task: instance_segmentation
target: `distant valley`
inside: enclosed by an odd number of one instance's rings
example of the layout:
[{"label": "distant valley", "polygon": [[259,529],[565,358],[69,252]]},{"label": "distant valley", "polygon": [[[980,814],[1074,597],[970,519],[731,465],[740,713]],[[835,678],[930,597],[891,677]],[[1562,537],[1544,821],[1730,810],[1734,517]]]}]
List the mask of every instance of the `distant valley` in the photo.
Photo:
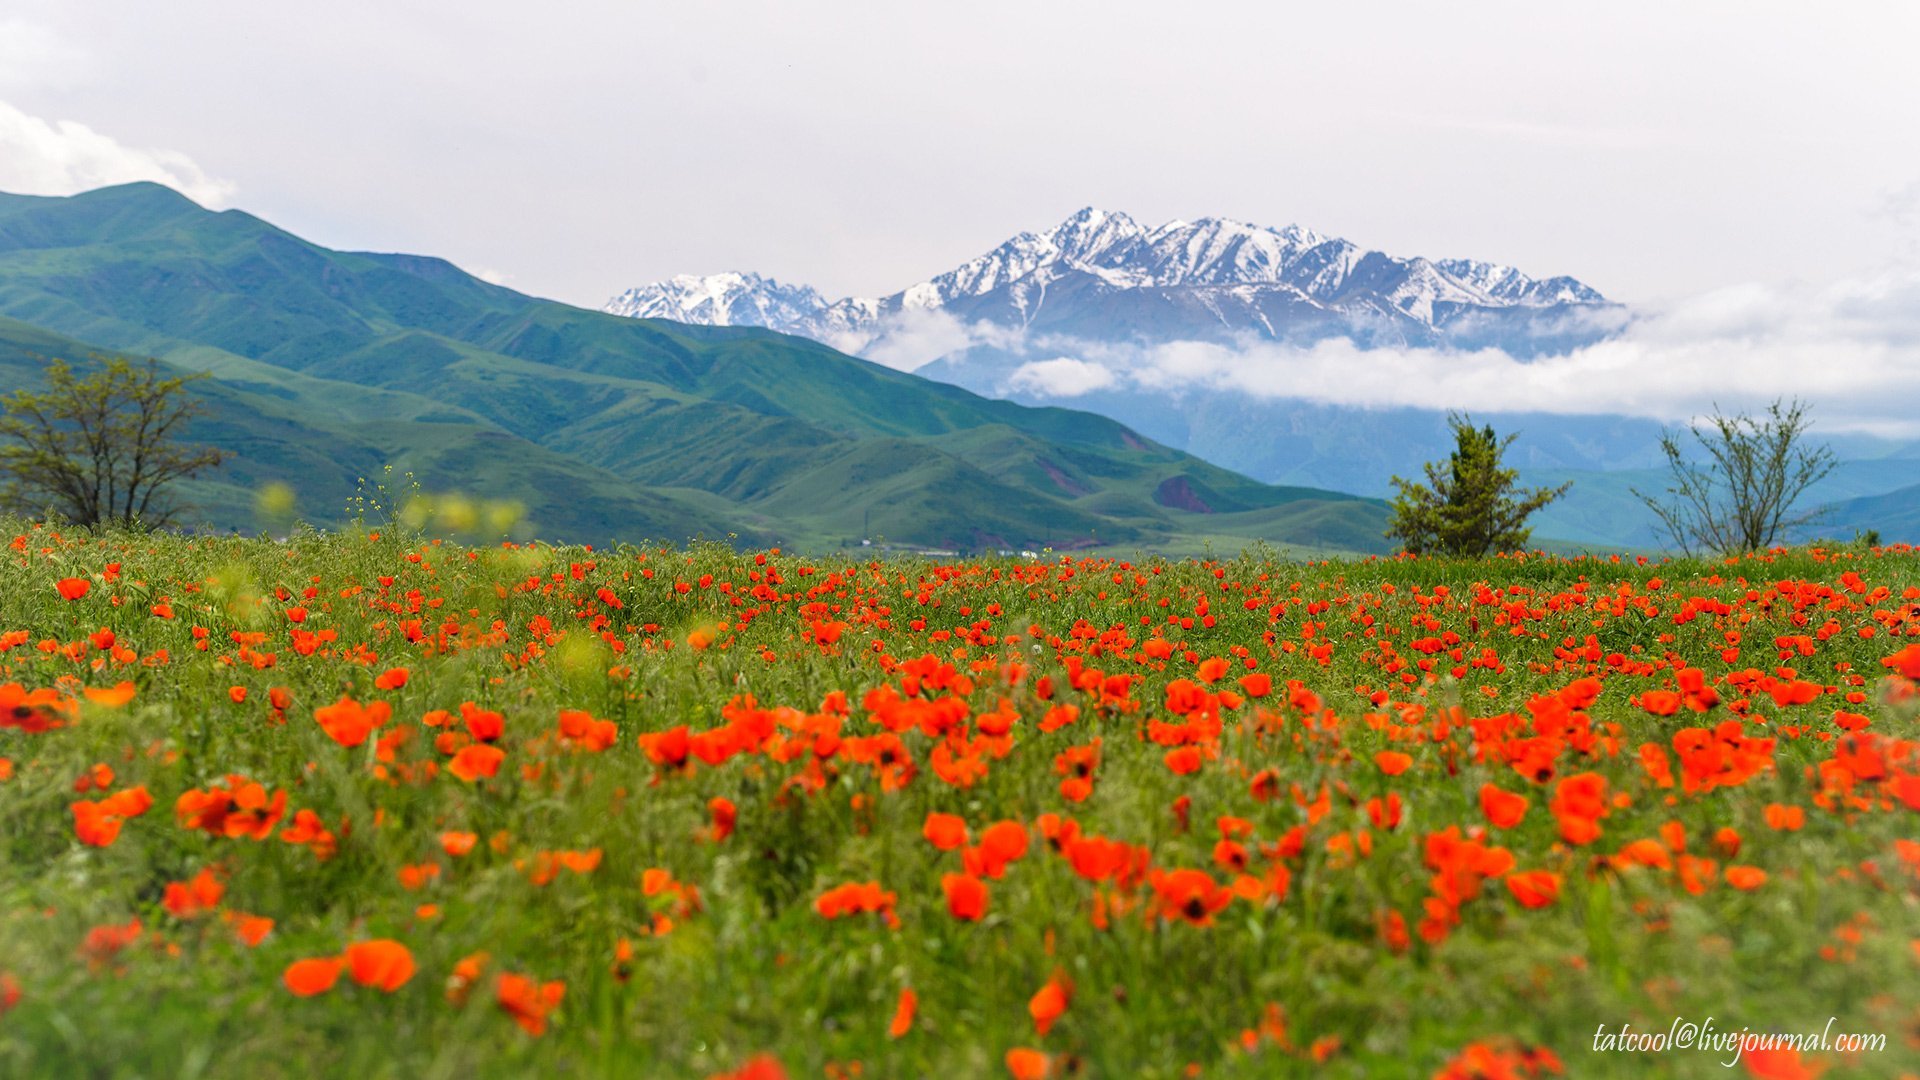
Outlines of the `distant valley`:
[{"label": "distant valley", "polygon": [[[1604,340],[1630,323],[1632,313],[1570,275],[1531,276],[1512,266],[1472,259],[1397,257],[1295,225],[1271,228],[1214,217],[1147,227],[1123,213],[1086,208],[1048,230],[1021,233],[946,273],[878,298],[826,299],[813,288],[742,272],[680,276],[624,290],[604,306],[609,313],[706,325],[760,326],[804,336],[985,395],[1031,405],[1068,405],[1117,419],[1150,438],[1258,480],[1385,496],[1393,475],[1410,476],[1451,449],[1445,401],[1423,410],[1330,404],[1286,394],[1288,351],[1334,342],[1355,345],[1355,364],[1374,349],[1494,350],[1523,360],[1551,356]],[[1597,547],[1658,547],[1653,518],[1627,488],[1660,491],[1659,423],[1627,416],[1492,412],[1474,416],[1518,437],[1508,458],[1531,484],[1576,480],[1570,495],[1537,517],[1536,535]],[[1833,506],[1820,534],[1848,537],[1870,516],[1901,538],[1920,541],[1920,519],[1871,502],[1914,482],[1920,442],[1820,433],[1848,463],[1810,496]],[[1181,379],[1196,344],[1214,349],[1210,356],[1261,369],[1240,380]]]}]

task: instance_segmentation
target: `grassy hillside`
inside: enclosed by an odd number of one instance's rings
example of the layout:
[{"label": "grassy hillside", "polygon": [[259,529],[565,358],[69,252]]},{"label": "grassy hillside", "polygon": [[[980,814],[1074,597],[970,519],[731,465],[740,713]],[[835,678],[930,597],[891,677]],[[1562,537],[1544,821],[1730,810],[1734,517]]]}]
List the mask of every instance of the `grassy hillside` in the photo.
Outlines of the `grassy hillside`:
[{"label": "grassy hillside", "polygon": [[[1567,496],[1543,509],[1534,521],[1537,536],[1589,536],[1602,546],[1652,550],[1661,548],[1663,540],[1648,522],[1648,514],[1634,490],[1652,493],[1664,492],[1672,480],[1663,469],[1605,471],[1521,469],[1522,484],[1551,486],[1570,481],[1574,484]],[[1796,505],[1800,509],[1824,508],[1820,522],[1790,538],[1797,543],[1820,536],[1848,539],[1858,530],[1878,529],[1886,542],[1920,542],[1920,516],[1914,509],[1915,489],[1895,490],[1920,471],[1920,462],[1896,457],[1842,460],[1830,475],[1811,488]]]},{"label": "grassy hillside", "polygon": [[[1180,546],[1203,534],[1381,550],[1385,511],[1379,502],[1315,489],[1266,486],[1149,441],[1116,422],[1074,410],[1018,407],[842,355],[815,343],[758,330],[702,328],[620,318],[527,297],[477,280],[441,259],[327,251],[237,210],[212,214],[164,187],[139,183],[63,198],[0,196],[0,313],[106,349],[156,356],[186,369],[209,371],[249,403],[277,401],[261,434],[210,423],[211,440],[261,438],[259,475],[279,469],[304,490],[314,469],[295,466],[296,446],[321,447],[330,459],[413,462],[429,488],[459,488],[527,501],[542,529],[577,540],[754,532],[787,542],[830,547],[875,532],[897,542],[936,547]],[[230,515],[234,502],[216,489],[206,494],[216,522]]]},{"label": "grassy hillside", "polygon": [[[343,520],[349,499],[379,478],[385,464],[432,480],[432,490],[484,492],[489,499],[519,502],[543,533],[587,537],[721,538],[731,531],[754,541],[767,537],[756,517],[737,515],[709,500],[637,489],[614,475],[490,426],[473,415],[442,409],[435,420],[429,403],[404,401],[375,391],[337,394],[334,387],[297,376],[284,382],[229,377],[192,383],[192,392],[208,409],[186,434],[189,440],[223,448],[233,455],[221,468],[180,485],[179,500],[192,510],[183,519],[224,528],[254,528],[254,494],[263,485],[279,482],[295,489],[299,515],[319,523]],[[86,365],[97,348],[0,316],[0,387],[8,390],[41,386],[44,361],[57,356]]]},{"label": "grassy hillside", "polygon": [[1920,544],[1920,484],[1913,484],[1885,494],[1842,500],[1825,505],[1822,517],[1812,530],[1823,536],[1849,539],[1857,532],[1878,531],[1882,543]]}]

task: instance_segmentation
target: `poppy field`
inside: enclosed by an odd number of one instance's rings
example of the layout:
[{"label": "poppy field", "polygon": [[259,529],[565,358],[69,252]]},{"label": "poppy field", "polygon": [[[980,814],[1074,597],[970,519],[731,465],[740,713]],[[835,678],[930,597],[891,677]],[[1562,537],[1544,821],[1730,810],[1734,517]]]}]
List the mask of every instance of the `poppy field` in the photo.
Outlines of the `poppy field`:
[{"label": "poppy field", "polygon": [[[0,609],[0,1076],[1196,1077],[1900,1076],[1920,1060],[1920,556],[1908,548],[1795,549],[1722,562],[1552,557],[1292,563],[1254,553],[1231,559],[866,559],[725,548],[470,547],[397,535],[297,533],[285,541],[60,532],[14,525]],[[1884,1046],[1646,1054],[1596,1050],[1596,1028],[1667,1032],[1677,1017],[1741,1031],[1883,1033]]]}]

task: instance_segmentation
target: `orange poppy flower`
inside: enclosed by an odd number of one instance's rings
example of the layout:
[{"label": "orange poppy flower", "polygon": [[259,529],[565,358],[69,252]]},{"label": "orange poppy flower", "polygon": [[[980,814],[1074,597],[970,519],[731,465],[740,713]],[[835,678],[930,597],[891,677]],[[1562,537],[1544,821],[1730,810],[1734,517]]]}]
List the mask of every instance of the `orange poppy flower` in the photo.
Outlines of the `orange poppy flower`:
[{"label": "orange poppy flower", "polygon": [[1745,1051],[1741,1060],[1749,1075],[1759,1080],[1816,1080],[1822,1070],[1822,1065],[1804,1061],[1796,1047],[1767,1045],[1754,1047]]},{"label": "orange poppy flower", "polygon": [[597,719],[585,710],[561,710],[558,717],[560,735],[564,743],[578,750],[598,753],[611,748],[618,740],[617,726],[613,721]]},{"label": "orange poppy flower", "polygon": [[882,890],[878,882],[871,881],[863,883],[850,882],[831,888],[817,898],[815,904],[816,912],[827,919],[836,919],[864,913],[878,913],[890,927],[898,928],[898,919],[894,912],[898,894]]},{"label": "orange poppy flower", "polygon": [[995,823],[983,831],[978,850],[986,870],[985,876],[998,878],[1003,874],[1005,866],[1024,857],[1029,849],[1030,837],[1025,826],[1016,821],[1004,820]]},{"label": "orange poppy flower", "polygon": [[39,734],[62,727],[74,714],[74,704],[57,691],[50,689],[40,689],[29,692],[19,683],[0,684],[0,729],[13,728],[25,734]]},{"label": "orange poppy flower", "polygon": [[1528,871],[1510,874],[1506,879],[1506,885],[1512,895],[1525,907],[1531,909],[1549,906],[1558,899],[1560,888],[1560,875],[1546,871]]},{"label": "orange poppy flower", "polygon": [[977,921],[983,917],[987,909],[989,892],[987,886],[980,879],[969,874],[948,873],[942,877],[942,886],[946,896],[949,912],[952,917],[965,921]]},{"label": "orange poppy flower", "polygon": [[90,591],[91,585],[87,579],[70,577],[61,579],[56,583],[56,588],[60,596],[65,600],[72,601],[82,598]]},{"label": "orange poppy flower", "polygon": [[1681,696],[1678,692],[1669,690],[1650,690],[1641,694],[1639,700],[1643,709],[1656,716],[1667,717],[1675,715],[1680,709],[1682,702]]},{"label": "orange poppy flower", "polygon": [[291,992],[300,997],[310,997],[330,990],[336,983],[345,965],[344,960],[338,957],[300,959],[288,966],[283,973],[283,982]]},{"label": "orange poppy flower", "polygon": [[685,765],[691,749],[689,729],[683,724],[660,732],[639,735],[639,744],[646,752],[650,760],[656,765],[671,768],[679,768]]},{"label": "orange poppy flower", "polygon": [[1152,871],[1151,881],[1158,898],[1158,909],[1163,919],[1182,919],[1196,926],[1210,926],[1214,915],[1230,904],[1233,897],[1232,891],[1220,885],[1205,871],[1194,869],[1181,869],[1170,872]]},{"label": "orange poppy flower", "polygon": [[275,921],[269,917],[249,915],[228,911],[223,918],[232,928],[237,938],[249,948],[256,947],[270,934],[275,925]]},{"label": "orange poppy flower", "polygon": [[481,742],[495,742],[504,735],[504,716],[498,712],[479,708],[472,702],[463,702],[460,707],[461,716],[470,736]]},{"label": "orange poppy flower", "polygon": [[964,820],[956,815],[934,812],[930,812],[925,819],[922,832],[924,838],[939,850],[952,850],[964,846],[968,840],[968,830]]},{"label": "orange poppy flower", "polygon": [[89,687],[83,691],[85,697],[94,704],[110,708],[115,708],[125,705],[135,697],[136,691],[135,683],[128,681],[122,681],[113,686],[105,688]]},{"label": "orange poppy flower", "polygon": [[1028,1011],[1035,1024],[1036,1034],[1045,1036],[1060,1016],[1064,1014],[1070,1003],[1072,988],[1061,973],[1057,972],[1029,1000]]},{"label": "orange poppy flower", "polygon": [[445,995],[448,1000],[456,1004],[464,1004],[472,988],[479,980],[489,959],[489,954],[482,951],[470,954],[457,961],[447,979]]},{"label": "orange poppy flower", "polygon": [[542,984],[527,976],[513,973],[503,973],[496,983],[496,1000],[499,1007],[506,1012],[530,1035],[541,1036],[546,1030],[548,1017],[564,1000],[566,989],[565,982],[555,980]]},{"label": "orange poppy flower", "polygon": [[91,966],[102,965],[139,940],[143,934],[142,922],[136,918],[123,925],[108,925],[96,926],[89,930],[83,941],[81,950]]},{"label": "orange poppy flower", "polygon": [[496,775],[506,755],[499,748],[487,743],[473,743],[461,749],[448,764],[448,770],[461,780],[472,783],[484,778],[490,778]]},{"label": "orange poppy flower", "polygon": [[[767,1054],[759,1054],[750,1058],[738,1069],[731,1072],[711,1075],[707,1080],[788,1080],[789,1075],[782,1064],[775,1058]],[[828,1075],[832,1076],[832,1070],[830,1066]],[[858,1075],[857,1068],[852,1075]]]},{"label": "orange poppy flower", "polygon": [[1007,1051],[1004,1060],[1009,1073],[1014,1080],[1046,1080],[1050,1071],[1050,1060],[1045,1053],[1031,1048],[1014,1048]]},{"label": "orange poppy flower", "polygon": [[128,819],[143,815],[151,806],[153,800],[143,785],[117,792],[97,801],[72,803],[70,807],[74,820],[76,836],[84,844],[97,847],[108,847],[117,840],[123,823]]},{"label": "orange poppy flower", "polygon": [[399,942],[388,939],[376,939],[349,945],[345,951],[344,958],[350,968],[351,979],[359,985],[376,987],[388,993],[393,992],[410,980],[415,972],[415,962],[409,949]]},{"label": "orange poppy flower", "polygon": [[898,1039],[906,1035],[911,1029],[917,1008],[917,995],[912,988],[906,987],[901,990],[895,1012],[889,1025],[888,1031],[890,1038]]},{"label": "orange poppy flower", "polygon": [[391,713],[391,707],[386,701],[376,701],[370,706],[364,706],[343,694],[337,701],[314,711],[314,716],[328,735],[343,747],[352,748],[362,745],[375,727],[385,724]]},{"label": "orange poppy flower", "polygon": [[1803,808],[1775,803],[1765,807],[1765,821],[1769,828],[1780,831],[1796,831],[1804,825],[1805,813]]},{"label": "orange poppy flower", "polygon": [[1480,788],[1479,796],[1482,812],[1489,822],[1497,828],[1510,829],[1518,825],[1525,815],[1529,806],[1529,800],[1524,796],[1506,791],[1488,782]]},{"label": "orange poppy flower", "polygon": [[737,809],[732,801],[723,797],[715,797],[709,801],[710,825],[710,837],[715,843],[725,841],[735,830],[737,819]]},{"label": "orange poppy flower", "polygon": [[403,865],[398,869],[398,878],[403,889],[410,891],[417,891],[423,888],[431,881],[438,878],[441,872],[438,863],[426,863]]},{"label": "orange poppy flower", "polygon": [[1642,838],[1631,842],[1624,846],[1615,857],[1617,862],[1624,865],[1636,865],[1650,867],[1657,869],[1670,869],[1672,865],[1671,856],[1667,848],[1658,841],[1650,838]]},{"label": "orange poppy flower", "polygon": [[1189,775],[1199,770],[1202,764],[1202,754],[1199,748],[1188,745],[1168,752],[1164,757],[1165,765],[1176,775]]},{"label": "orange poppy flower", "polygon": [[1920,681],[1920,644],[1910,644],[1899,651],[1881,660],[1881,664],[1904,678]]},{"label": "orange poppy flower", "polygon": [[197,918],[210,913],[216,908],[224,894],[225,886],[210,868],[204,868],[188,882],[169,882],[164,891],[163,906],[176,918],[183,920]]}]

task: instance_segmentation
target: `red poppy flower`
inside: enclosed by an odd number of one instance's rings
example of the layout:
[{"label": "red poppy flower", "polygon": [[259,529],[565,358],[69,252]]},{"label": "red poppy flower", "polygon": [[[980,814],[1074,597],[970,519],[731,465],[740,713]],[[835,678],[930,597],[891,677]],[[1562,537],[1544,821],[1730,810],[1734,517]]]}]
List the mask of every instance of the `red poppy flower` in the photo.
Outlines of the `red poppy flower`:
[{"label": "red poppy flower", "polygon": [[964,846],[968,840],[968,829],[963,819],[955,815],[936,812],[930,812],[924,822],[922,833],[924,838],[939,850],[952,850]]},{"label": "red poppy flower", "polygon": [[350,944],[345,951],[344,958],[350,969],[351,978],[359,985],[376,987],[388,993],[395,991],[411,979],[415,971],[414,959],[409,949],[399,942],[387,939],[377,939]]},{"label": "red poppy flower", "polygon": [[1184,920],[1195,926],[1210,926],[1214,915],[1230,904],[1233,897],[1232,891],[1220,885],[1205,871],[1194,869],[1180,869],[1169,872],[1153,871],[1151,881],[1158,898],[1158,909],[1162,918]]},{"label": "red poppy flower", "polygon": [[527,976],[513,973],[503,973],[496,983],[496,1002],[501,1009],[506,1012],[530,1035],[539,1036],[545,1032],[550,1014],[563,1002],[566,991],[565,982],[551,981],[542,984]]},{"label": "red poppy flower", "polygon": [[209,867],[187,882],[170,882],[164,890],[163,905],[175,918],[186,920],[200,917],[210,913],[217,907],[225,891],[225,886]]},{"label": "red poppy flower", "polygon": [[1072,990],[1071,984],[1057,971],[1032,997],[1028,1004],[1028,1011],[1035,1024],[1036,1035],[1045,1036],[1070,1004]]},{"label": "red poppy flower", "polygon": [[506,754],[497,747],[484,743],[475,743],[461,749],[448,764],[448,770],[461,780],[472,783],[484,778],[496,776]]},{"label": "red poppy flower", "polygon": [[1493,784],[1489,783],[1483,785],[1479,793],[1480,803],[1483,814],[1491,824],[1498,828],[1509,829],[1517,826],[1524,817],[1529,806],[1529,800],[1524,796],[1506,791]]},{"label": "red poppy flower", "polygon": [[969,874],[950,873],[943,876],[942,883],[951,917],[965,921],[976,921],[982,918],[986,912],[988,900],[988,887],[980,879]]},{"label": "red poppy flower", "polygon": [[288,966],[283,973],[283,982],[291,992],[298,996],[309,997],[328,991],[335,985],[345,966],[344,959],[337,957],[301,959]]},{"label": "red poppy flower", "polygon": [[1557,900],[1560,888],[1560,875],[1547,871],[1529,871],[1510,874],[1506,880],[1507,888],[1523,907],[1532,909],[1549,906]]},{"label": "red poppy flower", "polygon": [[1010,1049],[1005,1054],[1004,1062],[1013,1080],[1046,1080],[1050,1071],[1050,1059],[1046,1054],[1038,1050],[1023,1047]]},{"label": "red poppy flower", "polygon": [[917,1008],[917,994],[909,987],[901,990],[895,1012],[888,1028],[889,1038],[898,1039],[906,1035],[911,1029]]}]

